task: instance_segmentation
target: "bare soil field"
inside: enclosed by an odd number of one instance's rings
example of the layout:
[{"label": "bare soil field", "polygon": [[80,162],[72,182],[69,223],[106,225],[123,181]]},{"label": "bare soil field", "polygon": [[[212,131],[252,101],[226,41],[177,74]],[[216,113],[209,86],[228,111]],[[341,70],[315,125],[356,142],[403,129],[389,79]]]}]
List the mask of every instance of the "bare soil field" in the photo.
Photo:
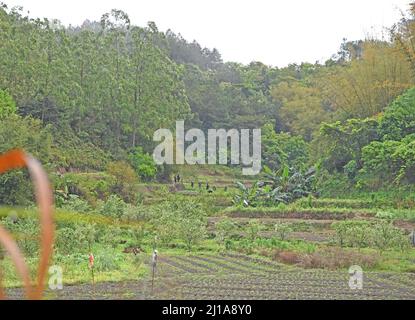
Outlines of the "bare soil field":
[{"label": "bare soil field", "polygon": [[[161,256],[158,264],[156,276],[153,284],[150,276],[136,281],[114,282],[106,282],[94,284],[66,285],[62,290],[46,292],[46,299],[95,299],[99,300],[112,299],[192,299],[257,299],[261,300],[314,299],[322,300],[331,299],[361,300],[404,299],[415,300],[415,274],[370,272],[364,273],[363,290],[352,290],[349,286],[349,274],[345,271],[307,270],[285,266],[271,261],[239,254],[227,254],[225,255]],[[21,289],[9,289],[8,294],[11,299],[19,299],[23,296]]]}]

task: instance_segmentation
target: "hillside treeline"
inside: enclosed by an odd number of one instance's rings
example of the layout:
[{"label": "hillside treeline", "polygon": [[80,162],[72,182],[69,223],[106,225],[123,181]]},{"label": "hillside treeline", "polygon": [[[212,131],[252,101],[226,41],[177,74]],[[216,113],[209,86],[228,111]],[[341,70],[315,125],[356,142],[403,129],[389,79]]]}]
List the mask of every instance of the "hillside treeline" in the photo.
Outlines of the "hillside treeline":
[{"label": "hillside treeline", "polygon": [[[114,10],[103,15],[100,21],[86,21],[80,26],[64,26],[55,20],[28,18],[22,8],[9,8],[2,3],[0,16],[0,152],[16,147],[25,147],[55,170],[104,171],[110,162],[120,160],[128,162],[147,179],[157,178],[157,168],[150,174],[140,172],[139,160],[151,167],[149,156],[154,146],[151,135],[159,128],[174,128],[176,120],[185,119],[187,127],[212,128],[263,128],[263,164],[275,170],[284,163],[297,170],[304,170],[312,166],[318,167],[321,177],[332,176],[346,184],[375,190],[391,183],[409,185],[414,182],[415,154],[415,95],[414,91],[415,53],[415,11],[412,5],[408,15],[391,28],[386,39],[344,40],[338,52],[325,62],[293,64],[283,68],[272,67],[255,61],[247,65],[223,61],[218,50],[203,48],[197,41],[190,42],[172,31],[161,32],[153,21],[144,27],[134,26],[125,12]],[[7,181],[3,178],[0,188],[7,188]]]}]

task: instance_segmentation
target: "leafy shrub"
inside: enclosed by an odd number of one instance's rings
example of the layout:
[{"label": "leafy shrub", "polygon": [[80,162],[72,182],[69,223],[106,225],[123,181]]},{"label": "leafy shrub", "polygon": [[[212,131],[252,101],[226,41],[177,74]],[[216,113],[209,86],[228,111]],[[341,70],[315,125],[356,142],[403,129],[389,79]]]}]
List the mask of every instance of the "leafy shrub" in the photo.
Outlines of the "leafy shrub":
[{"label": "leafy shrub", "polygon": [[354,180],[358,172],[358,165],[356,161],[354,160],[350,160],[344,167],[344,172],[346,175],[350,180]]},{"label": "leafy shrub", "polygon": [[117,227],[110,227],[106,226],[99,229],[98,236],[99,242],[109,245],[114,248],[119,244],[122,237],[123,232],[122,232],[121,228]]},{"label": "leafy shrub", "polygon": [[158,238],[165,244],[170,244],[175,238],[180,239],[185,242],[186,246],[190,250],[194,244],[195,244],[206,237],[207,223],[206,212],[200,203],[192,199],[193,200],[172,199],[161,204],[153,208],[153,213],[152,224],[154,225]]},{"label": "leafy shrub", "polygon": [[228,218],[224,218],[222,219],[216,223],[215,227],[216,231],[216,240],[220,243],[224,245],[228,250],[227,244],[229,244],[229,241],[232,237],[235,231],[236,227],[235,223],[230,219]]},{"label": "leafy shrub", "polygon": [[276,223],[274,227],[276,233],[279,239],[283,241],[286,240],[287,237],[293,230],[290,225],[291,224],[285,223]]},{"label": "leafy shrub", "polygon": [[16,171],[12,171],[5,174],[0,175],[0,204],[7,205],[15,205],[26,206],[31,204],[34,200],[33,192],[29,175],[26,171],[18,170]]},{"label": "leafy shrub", "polygon": [[[24,149],[32,154],[37,158],[43,162],[47,162],[50,158],[51,136],[49,128],[44,128],[41,122],[30,118],[23,118],[13,114],[1,119],[0,132],[0,154],[12,149],[19,148]],[[24,206],[29,204],[33,199],[33,193],[31,183],[27,171],[22,170],[9,172],[0,176],[0,204],[13,205],[19,205]]]},{"label": "leafy shrub", "polygon": [[409,247],[409,239],[400,229],[393,226],[392,223],[385,221],[379,221],[375,223],[371,223],[366,221],[343,221],[341,222],[337,222],[332,225],[333,228],[336,232],[336,240],[341,247],[354,247],[358,248],[371,247],[377,248],[381,252],[387,249],[397,248],[403,250]]},{"label": "leafy shrub", "polygon": [[119,196],[115,195],[111,195],[106,201],[100,201],[98,204],[97,208],[97,212],[103,215],[115,218],[121,218],[123,215],[127,207],[127,205]]},{"label": "leafy shrub", "polygon": [[68,198],[70,194],[76,195],[88,201],[91,205],[95,205],[98,200],[106,199],[111,193],[111,187],[114,183],[114,177],[106,173],[101,172],[99,173],[67,173],[61,176],[54,177],[54,181],[55,189],[60,193],[60,197]]},{"label": "leafy shrub", "polygon": [[136,147],[129,157],[130,161],[136,172],[143,180],[148,181],[152,179],[156,176],[157,172],[157,166],[154,161],[152,156],[144,152],[141,147]]},{"label": "leafy shrub", "polygon": [[353,181],[352,181],[343,173],[339,173],[335,172],[331,173],[325,169],[320,169],[316,175],[315,188],[317,191],[319,196],[336,198],[337,197],[344,197],[346,190],[354,190],[355,185]]},{"label": "leafy shrub", "polygon": [[344,167],[351,161],[355,161],[357,169],[361,169],[361,158],[362,148],[372,142],[379,139],[377,131],[379,124],[377,119],[370,118],[368,119],[350,119],[343,123],[339,121],[331,124],[323,124],[320,131],[321,133],[321,141],[317,142],[323,147],[323,165],[330,173],[337,172],[344,173]]},{"label": "leafy shrub", "polygon": [[17,241],[18,246],[22,249],[24,254],[28,256],[33,256],[37,255],[39,248],[39,236],[40,232],[39,223],[38,219],[34,218],[17,218],[17,216],[13,216],[11,215],[3,220],[3,224],[5,228],[11,232],[15,237]]},{"label": "leafy shrub", "polygon": [[113,255],[115,254],[105,251],[103,251],[96,255],[95,263],[95,267],[97,271],[102,272],[118,270],[120,269],[120,264],[117,258],[119,257],[115,256]]},{"label": "leafy shrub", "polygon": [[127,232],[129,241],[129,245],[135,247],[140,247],[145,237],[149,235],[149,233],[141,224],[141,226],[134,228],[129,229]]},{"label": "leafy shrub", "polygon": [[16,114],[17,108],[16,109],[16,104],[11,95],[9,95],[7,91],[3,90],[0,90],[0,120],[1,120],[13,114]]},{"label": "leafy shrub", "polygon": [[362,248],[369,245],[369,230],[370,224],[366,221],[343,221],[341,222],[337,222],[332,225],[332,227],[336,232],[336,237],[338,242],[341,247],[346,246]]},{"label": "leafy shrub", "polygon": [[67,210],[72,212],[83,213],[87,213],[91,212],[92,209],[88,202],[80,198],[79,196],[70,194],[72,195],[69,195],[67,200],[64,200],[61,206],[62,209]]},{"label": "leafy shrub", "polygon": [[371,244],[381,252],[387,249],[391,248],[395,248],[399,249],[403,251],[409,248],[410,244],[408,236],[404,234],[401,230],[395,227],[390,223],[386,221],[382,221],[375,224],[371,231]]},{"label": "leafy shrub", "polygon": [[391,140],[398,141],[409,135],[415,133],[415,88],[411,88],[400,96],[387,107],[381,120],[380,123],[379,133],[384,141]]},{"label": "leafy shrub", "polygon": [[130,222],[145,219],[145,212],[146,210],[139,205],[140,206],[134,206],[130,204],[127,204],[121,217],[121,220],[125,222]]},{"label": "leafy shrub", "polygon": [[304,165],[308,162],[309,153],[309,149],[308,145],[301,136],[293,136],[289,133],[276,133],[273,124],[266,124],[262,129],[262,140],[263,160],[264,164],[273,170],[276,170],[285,164],[298,170],[304,169]]},{"label": "leafy shrub", "polygon": [[387,141],[383,142],[375,141],[370,144],[362,149],[363,155],[363,162],[365,166],[366,170],[374,171],[378,174],[383,172],[387,175],[392,173],[390,172],[397,169],[393,169],[394,164],[392,160],[392,156],[395,152],[397,148],[401,143],[397,141]]},{"label": "leafy shrub", "polygon": [[111,192],[116,194],[120,196],[124,201],[132,203],[136,201],[137,197],[137,187],[138,179],[136,174],[133,168],[127,163],[123,161],[118,161],[109,163],[107,167],[107,173],[114,177],[114,181],[110,188]]},{"label": "leafy shrub", "polygon": [[395,219],[402,219],[411,221],[415,222],[415,213],[413,209],[408,210],[400,209],[398,210],[392,209],[385,211],[378,211],[376,215],[377,218],[392,220]]},{"label": "leafy shrub", "polygon": [[69,226],[57,229],[56,246],[60,253],[64,254],[83,253],[87,253],[94,242],[95,242],[97,234],[96,226],[92,224],[76,224]]},{"label": "leafy shrub", "polygon": [[[80,248],[84,252],[82,237],[83,239],[83,235],[81,235],[73,229],[74,228],[66,227],[65,228],[61,228],[57,230],[56,237],[56,246],[59,252],[63,254],[71,254],[78,251]],[[77,237],[81,236],[81,238]]]},{"label": "leafy shrub", "polygon": [[302,240],[297,240],[283,241],[275,237],[271,238],[258,238],[254,240],[248,239],[242,239],[234,246],[238,249],[248,249],[251,253],[256,252],[260,252],[265,255],[272,257],[274,252],[289,251],[311,253],[316,250],[316,245]]},{"label": "leafy shrub", "polygon": [[190,249],[198,242],[206,237],[206,230],[207,220],[205,214],[200,207],[192,207],[193,208],[188,207],[188,210],[182,212],[180,219],[181,220],[178,227],[179,237],[184,240],[189,251]]},{"label": "leafy shrub", "polygon": [[258,238],[259,237],[259,233],[262,229],[262,225],[261,224],[258,220],[254,219],[253,219],[248,222],[246,229],[249,239],[254,240]]},{"label": "leafy shrub", "polygon": [[402,141],[394,141],[374,142],[363,148],[363,161],[364,165],[362,171],[362,179],[368,180],[366,176],[373,176],[378,180],[380,184],[395,182],[399,182],[402,178],[407,177],[409,181],[414,179],[413,172],[415,168],[415,155],[413,150],[415,143],[415,137],[409,137]]}]

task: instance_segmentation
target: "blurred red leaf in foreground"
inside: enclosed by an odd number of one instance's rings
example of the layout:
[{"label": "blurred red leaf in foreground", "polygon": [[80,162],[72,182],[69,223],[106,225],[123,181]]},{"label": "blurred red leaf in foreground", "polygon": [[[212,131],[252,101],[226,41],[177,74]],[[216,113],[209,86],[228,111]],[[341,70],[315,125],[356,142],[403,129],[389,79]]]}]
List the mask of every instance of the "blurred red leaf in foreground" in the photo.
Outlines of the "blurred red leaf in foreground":
[{"label": "blurred red leaf in foreground", "polygon": [[[30,155],[21,150],[12,150],[0,156],[0,175],[11,170],[27,167],[34,185],[36,200],[39,208],[40,214],[41,235],[40,236],[40,256],[36,281],[32,283],[29,270],[22,254],[15,241],[9,232],[0,225],[0,243],[9,255],[15,266],[17,273],[22,280],[25,288],[25,292],[28,299],[41,299],[43,293],[47,271],[53,249],[55,227],[53,219],[53,195],[48,178],[40,163]],[[5,295],[0,282],[0,298],[4,299]]]}]

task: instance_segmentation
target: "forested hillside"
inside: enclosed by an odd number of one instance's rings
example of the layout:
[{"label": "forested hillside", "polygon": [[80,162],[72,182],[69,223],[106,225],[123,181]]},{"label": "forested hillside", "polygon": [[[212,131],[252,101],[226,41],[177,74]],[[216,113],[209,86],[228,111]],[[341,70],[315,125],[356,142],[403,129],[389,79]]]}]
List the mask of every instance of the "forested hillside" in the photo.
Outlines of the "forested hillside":
[{"label": "forested hillside", "polygon": [[[8,8],[4,3],[0,10],[0,151],[22,146],[36,155],[54,172],[81,171],[105,171],[113,161],[122,161],[123,165],[132,167],[144,181],[162,179],[169,175],[169,169],[156,167],[150,157],[153,148],[152,135],[160,127],[173,129],[176,120],[185,119],[187,127],[212,128],[263,128],[263,165],[276,170],[284,164],[301,171],[313,166],[317,167],[322,181],[329,175],[336,185],[376,190],[390,184],[407,185],[414,183],[413,171],[415,162],[414,88],[415,54],[412,43],[415,32],[413,16],[404,19],[390,30],[390,39],[371,39],[343,42],[338,53],[324,63],[293,65],[278,69],[255,61],[247,65],[223,61],[218,50],[204,48],[195,41],[190,42],[172,31],[160,32],[153,21],[145,27],[132,25],[127,13],[115,9],[103,15],[100,21],[86,21],[80,26],[63,27],[58,21],[35,19],[24,16],[22,8]],[[0,201],[15,202],[4,196],[13,180],[1,177]],[[332,186],[324,186],[321,190],[329,190]]]}]

